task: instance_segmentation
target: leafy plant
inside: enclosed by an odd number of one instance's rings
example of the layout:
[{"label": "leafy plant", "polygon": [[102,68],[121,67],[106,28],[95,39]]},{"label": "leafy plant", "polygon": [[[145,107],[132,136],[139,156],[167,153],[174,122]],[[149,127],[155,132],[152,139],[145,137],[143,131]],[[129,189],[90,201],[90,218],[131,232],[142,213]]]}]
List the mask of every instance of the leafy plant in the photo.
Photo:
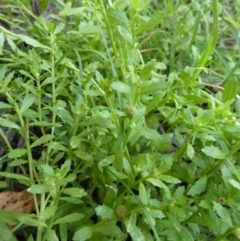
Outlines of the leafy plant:
[{"label": "leafy plant", "polygon": [[[187,5],[187,1],[108,1],[44,1],[34,10],[28,1],[13,1],[9,0],[0,19],[10,26],[0,27],[0,80],[1,102],[0,133],[2,146],[1,167],[2,187],[16,190],[17,183],[26,186],[34,198],[35,214],[8,213],[1,210],[0,221],[16,226],[11,232],[19,231],[25,240],[47,241],[54,240],[135,240],[239,240],[239,198],[240,180],[238,158],[240,144],[239,135],[238,64],[239,52],[237,48],[239,41],[234,31],[240,27],[234,19],[238,13],[232,2],[226,7],[222,1],[194,1]],[[25,231],[30,227],[35,227],[37,233]],[[13,7],[18,15],[13,18]],[[51,14],[45,14],[51,9]],[[38,11],[44,12],[38,16]]]}]

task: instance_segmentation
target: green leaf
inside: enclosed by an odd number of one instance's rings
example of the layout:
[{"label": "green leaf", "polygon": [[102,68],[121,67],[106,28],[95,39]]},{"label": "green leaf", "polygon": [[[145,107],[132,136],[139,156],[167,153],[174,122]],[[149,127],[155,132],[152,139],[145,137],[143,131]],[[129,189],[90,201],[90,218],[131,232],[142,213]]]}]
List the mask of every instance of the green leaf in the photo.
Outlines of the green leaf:
[{"label": "green leaf", "polygon": [[18,158],[25,155],[27,152],[27,150],[25,149],[17,148],[12,150],[8,153],[8,157],[10,158],[14,158],[12,159],[17,158]]},{"label": "green leaf", "polygon": [[204,176],[202,177],[194,183],[190,189],[187,194],[192,196],[197,195],[198,195],[204,191],[206,187],[207,181],[207,176]]},{"label": "green leaf", "polygon": [[132,44],[133,42],[132,34],[129,30],[128,28],[120,26],[118,26],[118,30],[120,34],[127,43]]},{"label": "green leaf", "polygon": [[112,129],[115,128],[115,125],[109,120],[105,118],[97,117],[92,117],[90,118],[89,118],[82,122],[80,125],[85,126],[91,126],[89,125],[99,126],[99,127]]},{"label": "green leaf", "polygon": [[29,184],[31,183],[29,178],[23,175],[19,174],[4,172],[0,172],[0,176],[8,178],[16,179],[17,181],[26,185],[27,186],[31,185]]},{"label": "green leaf", "polygon": [[233,224],[232,221],[231,217],[228,210],[225,208],[219,203],[213,201],[213,207],[215,211],[217,214],[228,227],[228,228],[232,227]]},{"label": "green leaf", "polygon": [[163,14],[161,11],[159,11],[155,12],[155,13],[151,15],[150,19],[146,22],[145,22],[139,26],[136,32],[137,36],[138,35],[142,33],[144,33],[150,30],[155,28],[162,20]]},{"label": "green leaf", "polygon": [[50,76],[52,77],[47,77],[41,84],[41,86],[43,86],[54,83],[58,80],[58,77]]},{"label": "green leaf", "polygon": [[114,160],[114,165],[118,171],[122,172],[123,167],[123,163],[124,153],[123,147],[121,144],[120,146],[116,152]]},{"label": "green leaf", "polygon": [[150,209],[149,211],[154,218],[161,219],[165,218],[167,216],[160,210],[152,210]]},{"label": "green leaf", "polygon": [[102,218],[103,219],[111,219],[115,217],[115,213],[114,213],[113,209],[110,208],[104,205],[100,206],[99,206],[95,208],[96,212],[96,214]]},{"label": "green leaf", "polygon": [[0,117],[0,126],[11,128],[16,129],[21,129],[21,127],[13,122],[7,119]]},{"label": "green leaf", "polygon": [[110,8],[108,8],[107,11],[106,11],[109,23],[122,26],[127,27],[129,26],[129,21],[126,15],[126,13],[118,9]]},{"label": "green leaf", "polygon": [[52,229],[47,229],[46,237],[47,241],[59,241],[59,240],[57,236],[56,231]]},{"label": "green leaf", "polygon": [[143,233],[142,233],[140,228],[136,226],[136,214],[131,214],[131,215],[126,225],[127,231],[130,235],[132,239],[132,241],[146,241],[144,237]]},{"label": "green leaf", "polygon": [[140,94],[143,95],[147,95],[155,93],[158,91],[163,91],[167,90],[167,89],[169,85],[167,82],[160,80],[158,82],[150,83],[151,84],[147,83],[143,83],[140,90]]},{"label": "green leaf", "polygon": [[153,184],[153,185],[158,187],[164,190],[166,196],[169,200],[171,198],[171,194],[169,189],[163,182],[158,179],[154,178],[148,178],[147,181],[148,181]]},{"label": "green leaf", "polygon": [[164,182],[176,184],[181,182],[182,181],[174,177],[167,175],[161,175],[160,177],[161,181],[165,181]]},{"label": "green leaf", "polygon": [[148,198],[146,190],[142,182],[140,182],[139,187],[139,197],[142,204],[146,206],[147,204],[148,206],[148,202],[149,198]]},{"label": "green leaf", "polygon": [[36,184],[32,185],[29,189],[28,187],[27,191],[33,194],[42,194],[47,193],[51,191],[55,191],[55,187],[51,185],[43,184]]},{"label": "green leaf", "polygon": [[14,108],[12,106],[4,102],[1,102],[0,100],[0,109],[9,109]]},{"label": "green leaf", "polygon": [[55,137],[54,135],[48,134],[46,135],[45,135],[39,138],[31,144],[31,148],[41,145],[45,144],[50,141],[52,141]]},{"label": "green leaf", "polygon": [[147,114],[155,108],[160,106],[159,105],[159,104],[163,99],[166,93],[165,91],[160,91],[157,93],[156,94],[150,102],[148,102],[146,109],[146,113],[144,114]]},{"label": "green leaf", "polygon": [[163,155],[162,159],[160,163],[159,170],[161,174],[166,172],[170,170],[172,166],[173,162],[173,159],[171,155]]},{"label": "green leaf", "polygon": [[17,37],[27,44],[34,47],[38,47],[42,49],[45,49],[50,51],[50,48],[42,44],[36,40],[26,35],[19,34],[15,36],[17,36]]},{"label": "green leaf", "polygon": [[122,93],[126,93],[130,92],[130,87],[126,84],[122,82],[117,81],[119,82],[114,82],[111,84],[111,88],[117,91],[118,92]]},{"label": "green leaf", "polygon": [[235,99],[236,99],[236,97],[238,93],[238,80],[236,79],[229,79],[226,84],[224,88],[223,97],[223,101],[224,103],[230,100]]},{"label": "green leaf", "polygon": [[18,240],[14,237],[13,233],[6,224],[2,221],[0,221],[0,232],[1,236],[0,234],[1,241],[16,241]]},{"label": "green leaf", "polygon": [[83,190],[85,189],[81,189],[76,187],[71,187],[73,188],[66,188],[61,190],[61,192],[62,192],[72,197],[76,197],[80,198],[87,195],[87,193]]},{"label": "green leaf", "polygon": [[25,96],[22,102],[21,109],[20,107],[20,112],[23,114],[34,102],[36,98],[36,96],[32,94],[29,94]]},{"label": "green leaf", "polygon": [[62,22],[60,22],[56,27],[53,33],[55,35],[56,35],[61,32],[63,32],[61,31],[65,28],[65,24]]},{"label": "green leaf", "polygon": [[64,178],[66,176],[70,169],[71,165],[71,161],[70,160],[66,160],[64,163],[64,164],[61,165],[60,174],[60,178]]},{"label": "green leaf", "polygon": [[[106,235],[116,237],[120,237],[124,235],[121,231],[121,229],[116,225],[109,223],[107,223],[107,224],[99,226],[94,228],[94,232],[98,232],[104,235]],[[116,241],[118,240],[117,238]]]},{"label": "green leaf", "polygon": [[187,156],[191,159],[194,157],[195,153],[193,146],[189,143],[187,143]]},{"label": "green leaf", "polygon": [[22,223],[28,226],[41,227],[47,227],[47,224],[42,220],[38,220],[37,217],[35,219],[34,216],[27,214],[23,214],[19,216],[18,215],[18,220]]},{"label": "green leaf", "polygon": [[[32,74],[22,69],[18,71],[23,75],[27,77],[31,80],[32,79],[34,79],[33,75],[30,75]],[[30,89],[31,87],[27,84],[26,82],[26,87],[27,85]]]},{"label": "green leaf", "polygon": [[63,223],[65,224],[59,224],[59,232],[60,240],[63,241],[67,241],[68,239],[68,228],[67,224]]},{"label": "green leaf", "polygon": [[82,14],[91,9],[92,8],[83,7],[79,7],[77,8],[68,8],[61,11],[59,13],[60,16],[69,16],[78,14]]},{"label": "green leaf", "polygon": [[132,6],[135,12],[137,12],[140,2],[140,0],[131,0]]},{"label": "green leaf", "polygon": [[161,135],[155,130],[149,128],[143,127],[141,128],[137,128],[138,132],[145,137],[150,140],[159,141],[161,139]]},{"label": "green leaf", "polygon": [[57,211],[57,206],[55,205],[50,205],[52,206],[47,206],[43,211],[42,213],[41,211],[41,215],[40,219],[42,220],[45,220],[50,218],[55,215],[56,209]]},{"label": "green leaf", "polygon": [[233,179],[229,179],[228,182],[235,188],[239,190],[240,190],[240,183]]},{"label": "green leaf", "polygon": [[91,238],[93,234],[93,228],[91,227],[86,227],[82,228],[75,232],[73,238],[74,241],[84,241]]},{"label": "green leaf", "polygon": [[84,216],[83,214],[79,213],[72,213],[70,214],[65,216],[60,218],[61,219],[56,220],[53,225],[60,224],[60,223],[64,223],[75,222],[81,220]]},{"label": "green leaf", "polygon": [[218,159],[225,159],[225,156],[219,148],[212,146],[207,146],[209,147],[205,147],[201,149],[202,151],[203,152],[208,156]]},{"label": "green leaf", "polygon": [[185,227],[181,226],[181,232],[180,230],[182,240],[192,241],[196,241],[195,240],[190,231]]}]

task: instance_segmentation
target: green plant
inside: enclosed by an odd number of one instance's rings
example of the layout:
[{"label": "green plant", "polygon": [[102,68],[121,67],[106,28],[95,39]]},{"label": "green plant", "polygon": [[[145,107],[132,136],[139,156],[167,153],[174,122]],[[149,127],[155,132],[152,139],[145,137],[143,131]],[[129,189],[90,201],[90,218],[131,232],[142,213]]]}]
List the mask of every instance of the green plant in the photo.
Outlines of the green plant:
[{"label": "green plant", "polygon": [[[16,181],[28,187],[28,191],[34,195],[36,212],[32,214],[20,214],[1,211],[0,220],[15,226],[12,232],[23,228],[22,234],[26,240],[62,240],[182,240],[238,240],[240,227],[239,202],[240,177],[239,173],[238,156],[240,146],[239,131],[238,68],[239,51],[235,51],[240,42],[232,30],[240,26],[232,19],[237,13],[231,3],[227,8],[222,2],[193,1],[189,6],[186,1],[142,1],[138,0],[112,1],[82,1],[81,7],[77,1],[42,1],[42,11],[53,3],[55,10],[49,20],[35,14],[28,1],[16,1],[20,16],[13,18],[10,10],[15,4],[10,0],[6,7],[9,29],[0,26],[0,81],[1,100],[0,135],[6,149],[0,160],[2,167],[0,174],[5,186],[14,188]],[[29,226],[36,226],[36,235],[23,232]],[[227,51],[219,44],[227,45],[229,40],[231,51]],[[14,135],[15,141],[9,139],[9,131]],[[40,206],[37,201],[37,194],[41,195]]]}]

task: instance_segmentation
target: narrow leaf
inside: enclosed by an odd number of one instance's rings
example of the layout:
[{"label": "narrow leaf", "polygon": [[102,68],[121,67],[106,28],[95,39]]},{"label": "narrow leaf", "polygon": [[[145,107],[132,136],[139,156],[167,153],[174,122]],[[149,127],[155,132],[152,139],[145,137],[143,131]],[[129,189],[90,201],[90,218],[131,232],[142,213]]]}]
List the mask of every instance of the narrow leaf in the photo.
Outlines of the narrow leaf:
[{"label": "narrow leaf", "polygon": [[75,222],[81,220],[84,216],[83,214],[79,213],[72,213],[70,214],[65,216],[59,219],[54,222],[54,225],[58,224],[63,223]]},{"label": "narrow leaf", "polygon": [[4,118],[0,117],[0,126],[2,126],[16,129],[20,129],[20,126],[9,120]]}]

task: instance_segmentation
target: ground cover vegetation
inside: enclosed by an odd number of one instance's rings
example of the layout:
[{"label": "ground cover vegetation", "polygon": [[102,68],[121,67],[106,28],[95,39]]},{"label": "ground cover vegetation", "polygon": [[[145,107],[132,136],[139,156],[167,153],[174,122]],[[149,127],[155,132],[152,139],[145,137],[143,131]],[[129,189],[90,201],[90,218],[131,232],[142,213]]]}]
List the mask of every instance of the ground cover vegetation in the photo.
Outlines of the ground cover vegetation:
[{"label": "ground cover vegetation", "polygon": [[240,170],[239,161],[240,135],[238,83],[239,74],[240,28],[240,1],[212,1],[204,0],[196,1],[178,0],[174,1],[136,0],[81,0],[46,0],[31,2],[27,0],[6,0],[1,2],[0,25],[0,167],[0,187],[2,191],[20,191],[25,189],[33,195],[34,213],[22,213],[0,210],[0,240],[57,241],[111,240],[156,241],[175,240],[200,241],[240,240]]}]

